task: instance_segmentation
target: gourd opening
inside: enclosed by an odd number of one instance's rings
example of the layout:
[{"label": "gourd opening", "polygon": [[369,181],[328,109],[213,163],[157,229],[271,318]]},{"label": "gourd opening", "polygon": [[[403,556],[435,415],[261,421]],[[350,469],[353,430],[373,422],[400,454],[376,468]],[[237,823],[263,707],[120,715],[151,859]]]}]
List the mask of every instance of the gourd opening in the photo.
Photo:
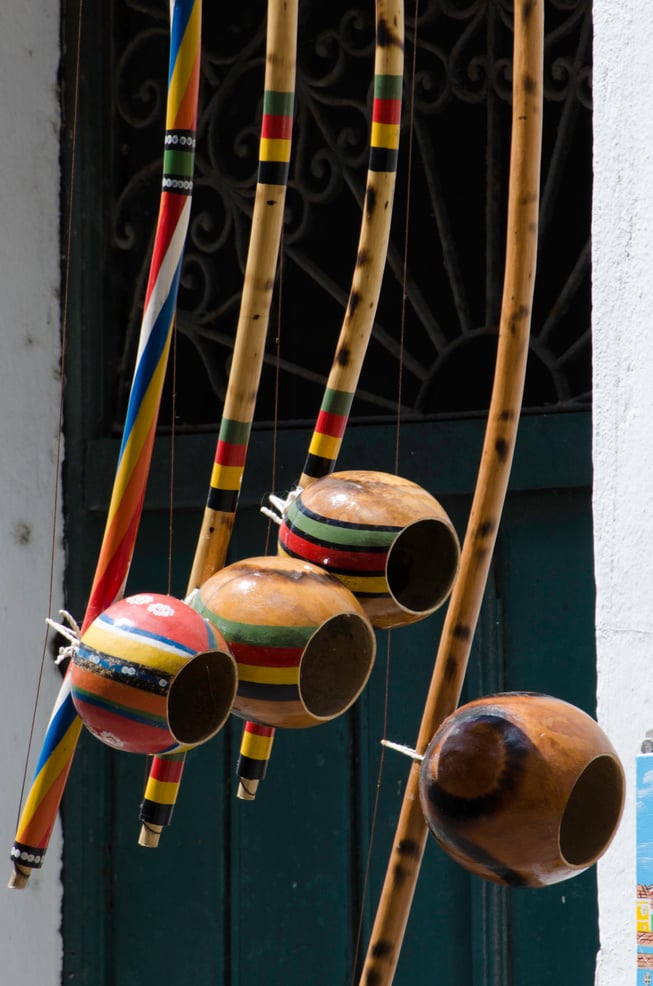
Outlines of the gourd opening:
[{"label": "gourd opening", "polygon": [[373,667],[376,649],[376,642],[373,630],[368,622],[357,613],[347,613],[334,616],[323,623],[310,638],[302,656],[299,675],[299,688],[302,701],[309,712],[317,718],[328,720],[337,716],[345,711],[356,699],[364,688]]},{"label": "gourd opening", "polygon": [[386,567],[386,578],[391,595],[402,609],[415,613],[429,613],[441,606],[450,594],[459,565],[460,549],[458,538],[452,526],[437,518],[424,518],[406,527],[397,537],[389,550]]},{"label": "gourd opening", "polygon": [[594,758],[583,770],[572,789],[561,820],[559,835],[560,852],[565,861],[574,866],[585,867],[591,865],[603,852],[613,837],[620,819],[624,801],[624,777],[622,767],[615,755],[605,754]]},{"label": "gourd opening", "polygon": [[237,689],[237,674],[235,662],[231,655],[222,651],[208,651],[196,655],[179,671],[170,687],[167,708],[170,731],[179,743],[190,746],[197,745],[209,739],[221,729],[231,710]]}]

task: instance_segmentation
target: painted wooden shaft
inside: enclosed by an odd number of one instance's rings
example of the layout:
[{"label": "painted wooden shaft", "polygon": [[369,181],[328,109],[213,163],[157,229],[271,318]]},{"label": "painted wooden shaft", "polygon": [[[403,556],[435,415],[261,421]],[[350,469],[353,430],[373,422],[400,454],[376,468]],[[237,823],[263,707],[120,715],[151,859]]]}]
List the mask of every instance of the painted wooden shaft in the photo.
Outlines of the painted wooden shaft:
[{"label": "painted wooden shaft", "polygon": [[118,601],[101,613],[84,632],[73,656],[71,672],[72,698],[78,713],[89,730],[101,741],[119,750],[147,755],[172,753],[199,745],[217,733],[228,717],[235,695],[237,674],[234,660],[225,641],[213,624],[201,617],[187,604],[168,595],[142,593]]},{"label": "painted wooden shaft", "polygon": [[297,0],[270,0],[268,7],[266,73],[258,175],[241,304],[232,361],[207,502],[189,582],[189,592],[198,587],[225,563],[239,496],[262,367],[280,244],[291,150],[297,33]]},{"label": "painted wooden shaft", "polygon": [[[139,340],[139,346],[107,521],[82,629],[86,629],[99,613],[122,595],[131,562],[144,499],[172,330],[185,240],[189,221],[196,129],[201,39],[201,0],[175,0],[171,5],[171,35],[163,176],[160,207]],[[20,819],[14,848],[20,846],[20,864],[12,851],[15,869],[42,865],[82,727],[72,703],[70,680],[66,675],[46,732],[42,750]]]},{"label": "painted wooden shaft", "polygon": [[[188,595],[225,565],[238,502],[259,385],[277,267],[291,152],[296,59],[298,0],[268,0],[265,80],[257,182],[241,303],[229,378],[207,500],[187,588]],[[157,839],[151,828],[143,826],[139,842],[154,848]],[[151,771],[160,769],[155,759]]]},{"label": "painted wooden shaft", "polygon": [[443,508],[429,493],[416,484],[391,474],[353,470],[329,474],[314,482],[290,503],[279,531],[279,553],[317,564],[336,577],[355,594],[375,627],[391,627],[409,624],[425,617],[442,605],[450,593],[459,563],[460,549],[455,529]]},{"label": "painted wooden shaft", "polygon": [[402,101],[404,41],[403,6],[393,2],[376,0],[376,55],[369,165],[357,259],[345,315],[326,389],[299,484],[301,488],[332,471],[335,467],[374,323],[386,261],[396,177]]},{"label": "painted wooden shaft", "polygon": [[156,757],[148,778],[140,811],[140,818],[146,833],[144,845],[150,846],[152,839],[156,847],[162,829],[171,822],[185,763],[185,753],[180,752],[164,757]]},{"label": "painted wooden shaft", "polygon": [[[404,40],[403,5],[395,0],[376,0],[376,38],[374,72],[374,89],[368,173],[356,264],[345,315],[327,385],[299,485],[303,488],[334,469],[375,319],[387,254],[395,186],[400,130]],[[239,797],[251,797],[255,791],[251,784],[240,784]]]},{"label": "painted wooden shaft", "polygon": [[510,887],[541,887],[565,880],[584,871],[605,852],[617,829],[623,808],[625,784],[624,772],[612,744],[594,720],[583,711],[559,699],[530,693],[507,693],[479,699],[460,708],[445,720],[429,744],[420,769],[419,788],[421,805],[430,830],[439,844],[462,866],[481,877]]},{"label": "painted wooden shaft", "polygon": [[248,721],[244,726],[236,774],[240,781],[238,797],[242,800],[254,800],[259,784],[265,777],[275,735],[275,728]]},{"label": "painted wooden shaft", "polygon": [[[460,696],[506,493],[522,401],[536,264],[542,112],[543,0],[526,0],[515,5],[512,132],[508,211],[506,260],[496,370],[478,478],[461,557],[461,565],[448,608],[416,745],[417,752],[423,753],[440,723],[454,711]],[[361,978],[361,986],[387,986],[392,982],[398,961],[428,831],[419,801],[419,765],[415,762],[410,771],[397,828]]]},{"label": "painted wooden shaft", "polygon": [[[235,562],[214,575],[190,598],[190,604],[204,617],[213,622],[227,641],[238,664],[238,688],[232,711],[250,722],[272,727],[303,728],[329,721],[347,710],[361,693],[373,668],[376,646],[373,630],[359,602],[339,581],[313,565],[293,559],[269,556]],[[252,750],[256,733],[246,727],[247,749]],[[257,743],[257,760],[262,760],[266,752],[266,743]]]},{"label": "painted wooden shaft", "polygon": [[175,1],[172,8],[170,67],[161,200],[147,289],[135,371],[127,411],[119,459],[102,546],[82,630],[86,628],[108,604],[122,595],[134,548],[136,532],[141,515],[173,327],[185,242],[190,216],[196,133],[201,44],[201,9],[197,0]]}]

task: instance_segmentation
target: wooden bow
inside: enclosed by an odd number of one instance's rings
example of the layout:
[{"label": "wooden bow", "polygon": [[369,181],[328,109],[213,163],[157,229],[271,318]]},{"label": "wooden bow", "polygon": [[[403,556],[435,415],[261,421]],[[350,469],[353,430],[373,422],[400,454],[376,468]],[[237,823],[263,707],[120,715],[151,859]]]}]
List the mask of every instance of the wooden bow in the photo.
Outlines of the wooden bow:
[{"label": "wooden bow", "polygon": [[[521,407],[529,343],[532,302],[536,268],[543,85],[543,0],[526,0],[515,5],[512,124],[506,259],[496,370],[478,478],[461,557],[459,573],[448,608],[416,745],[416,752],[422,755],[439,725],[458,705],[486,583],[508,484]],[[414,762],[408,780],[378,909],[360,982],[361,986],[388,986],[394,977],[428,832],[418,797],[419,764]]]},{"label": "wooden bow", "polygon": [[[268,11],[263,110],[259,167],[243,290],[232,360],[208,497],[187,589],[188,596],[225,564],[237,508],[262,368],[281,238],[290,155],[293,112],[298,7],[297,0],[269,0]],[[139,841],[142,845],[157,847],[163,827],[170,823],[181,780],[184,758],[182,753],[174,759],[155,757],[150,771],[141,812],[142,825]]]},{"label": "wooden bow", "polygon": [[[189,221],[196,134],[201,43],[201,0],[171,0],[171,35],[164,157],[161,199],[137,356],[113,490],[98,562],[81,632],[124,592],[142,511],[172,333],[186,235]],[[24,888],[32,869],[42,866],[82,727],[71,698],[70,675],[66,673],[47,731],[31,786],[22,811],[11,855],[14,868],[9,887]]]},{"label": "wooden bow", "polygon": [[[399,143],[403,79],[404,33],[403,6],[401,0],[376,0],[374,83],[369,161],[356,263],[345,315],[305,464],[298,485],[301,490],[334,470],[374,324],[381,290],[390,233]],[[250,800],[255,797],[259,782],[265,775],[274,737],[274,728],[247,723],[244,730],[237,772],[240,779],[238,797]]]}]

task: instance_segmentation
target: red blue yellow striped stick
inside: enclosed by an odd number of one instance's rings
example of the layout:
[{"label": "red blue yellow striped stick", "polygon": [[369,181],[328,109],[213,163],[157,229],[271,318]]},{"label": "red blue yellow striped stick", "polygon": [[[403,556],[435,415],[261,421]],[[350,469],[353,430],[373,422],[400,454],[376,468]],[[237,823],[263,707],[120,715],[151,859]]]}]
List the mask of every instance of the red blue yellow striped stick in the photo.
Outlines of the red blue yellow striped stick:
[{"label": "red blue yellow striped stick", "polygon": [[[135,368],[108,517],[81,633],[105,609],[123,594],[140,522],[172,332],[184,246],[189,221],[195,146],[201,46],[201,0],[173,0],[171,7],[171,36],[162,193]],[[24,887],[32,869],[42,866],[82,726],[72,703],[69,675],[65,677],[46,735],[29,794],[24,804],[11,854],[15,869],[9,886]]]},{"label": "red blue yellow striped stick", "polygon": [[[259,385],[277,267],[291,150],[297,33],[298,0],[270,0],[268,5],[266,63],[258,174],[242,297],[231,367],[207,501],[187,590],[189,594],[225,565],[238,502]],[[146,793],[141,812],[141,845],[156,846],[166,818],[165,807],[149,798]],[[156,757],[151,770],[159,770]],[[168,803],[168,821],[173,806]]]},{"label": "red blue yellow striped stick", "polygon": [[[384,0],[376,0],[376,35],[374,91],[368,172],[357,259],[345,315],[327,385],[299,484],[301,489],[334,470],[377,311],[388,246],[398,158],[403,79],[404,25],[401,5]],[[262,755],[253,765],[241,747],[241,758],[237,768],[241,781],[238,796],[251,799],[267,768],[267,761]],[[249,742],[246,732],[242,744]],[[268,756],[273,742],[270,736]]]}]

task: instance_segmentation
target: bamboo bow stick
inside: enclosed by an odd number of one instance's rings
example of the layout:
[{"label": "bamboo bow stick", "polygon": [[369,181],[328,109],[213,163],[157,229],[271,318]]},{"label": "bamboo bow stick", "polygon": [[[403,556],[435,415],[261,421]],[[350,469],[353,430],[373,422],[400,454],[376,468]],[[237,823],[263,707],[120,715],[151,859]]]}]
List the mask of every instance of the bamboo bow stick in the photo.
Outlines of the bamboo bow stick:
[{"label": "bamboo bow stick", "polygon": [[[187,589],[188,596],[225,564],[236,512],[262,368],[280,245],[291,149],[296,57],[298,7],[297,0],[269,0],[268,11],[263,113],[259,157],[259,167],[242,296],[231,367],[207,501]],[[184,760],[183,754],[172,758],[154,757],[141,810],[142,826],[139,841],[142,845],[157,847],[163,826],[169,825],[178,794]]]},{"label": "bamboo bow stick", "polygon": [[362,223],[355,268],[346,312],[322,403],[299,484],[302,489],[334,470],[372,331],[380,294],[388,249],[399,145],[404,56],[403,4],[394,0],[378,0],[376,7],[376,42],[374,91],[369,164]]},{"label": "bamboo bow stick", "polygon": [[[194,161],[201,43],[201,0],[173,0],[170,7],[171,35],[163,178],[160,208],[140,333],[138,353],[108,517],[81,633],[106,608],[122,595],[129,571],[142,510],[172,332],[184,246],[189,221]],[[64,680],[51,717],[28,796],[23,807],[11,855],[14,867],[9,886],[15,888],[25,887],[32,869],[42,866],[80,734],[82,724],[72,703],[69,673]]]},{"label": "bamboo bow stick", "polygon": [[[404,38],[403,6],[401,0],[376,0],[376,37],[374,71],[374,92],[368,173],[356,263],[346,311],[320,410],[299,484],[302,488],[334,470],[371,335],[379,300],[389,241],[399,144],[403,74]],[[251,801],[266,771],[274,736],[274,728],[247,722],[244,730],[237,770],[240,780],[238,796]]]},{"label": "bamboo bow stick", "polygon": [[[457,578],[447,612],[416,745],[417,754],[423,754],[436,729],[458,704],[486,583],[509,478],[520,412],[528,351],[536,263],[542,116],[543,0],[522,0],[515,4],[512,125],[506,259],[496,370],[480,467]],[[428,832],[418,797],[419,762],[413,763],[410,773],[370,942],[360,981],[361,986],[387,986],[393,981]]]}]

